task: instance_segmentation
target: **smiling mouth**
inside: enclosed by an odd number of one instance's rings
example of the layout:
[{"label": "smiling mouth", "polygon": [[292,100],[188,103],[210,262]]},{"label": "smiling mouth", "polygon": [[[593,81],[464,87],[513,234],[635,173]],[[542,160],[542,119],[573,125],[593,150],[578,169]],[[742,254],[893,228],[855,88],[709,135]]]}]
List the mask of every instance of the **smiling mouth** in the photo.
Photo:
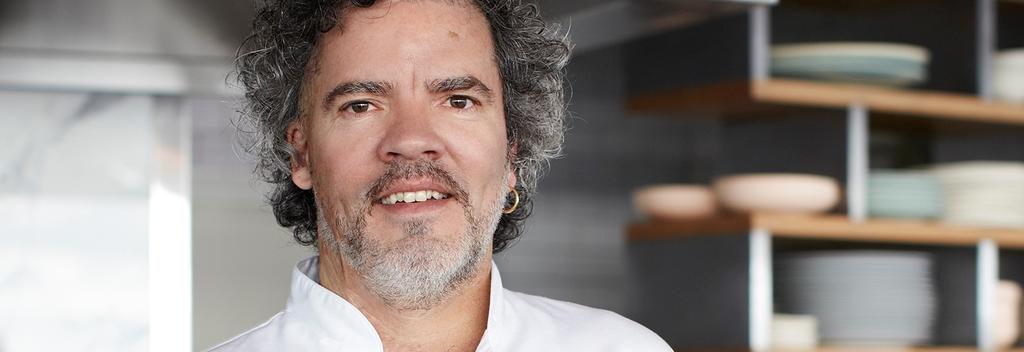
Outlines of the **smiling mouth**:
[{"label": "smiling mouth", "polygon": [[421,191],[403,192],[397,192],[383,197],[379,199],[379,202],[384,205],[392,205],[402,203],[415,203],[447,199],[451,195],[431,190],[419,190]]}]

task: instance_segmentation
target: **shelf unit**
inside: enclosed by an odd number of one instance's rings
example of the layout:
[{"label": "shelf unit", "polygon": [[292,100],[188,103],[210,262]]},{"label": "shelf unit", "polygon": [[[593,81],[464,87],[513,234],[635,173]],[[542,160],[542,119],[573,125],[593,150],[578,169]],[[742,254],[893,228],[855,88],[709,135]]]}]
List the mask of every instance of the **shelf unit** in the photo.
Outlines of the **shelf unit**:
[{"label": "shelf unit", "polygon": [[[856,347],[826,347],[816,349],[817,352],[975,352],[979,350],[974,347],[917,347],[895,348]],[[1024,352],[1024,349],[1012,349],[1010,350],[1006,350],[1003,352]],[[793,350],[771,350],[774,352],[797,352]]]},{"label": "shelf unit", "polygon": [[[960,346],[938,347],[866,347],[858,346],[854,347],[824,346],[811,350],[787,349],[773,349],[768,352],[976,352],[980,350],[976,347]],[[750,352],[750,349],[687,349],[675,349],[679,352]],[[1024,348],[1013,348],[1015,349],[1004,350],[999,352],[1024,352]]]},{"label": "shelf unit", "polygon": [[975,54],[978,64],[976,75],[978,96],[919,90],[906,90],[847,84],[828,83],[772,78],[769,72],[771,7],[767,5],[752,6],[749,13],[749,77],[747,81],[700,86],[630,97],[626,103],[629,112],[709,112],[721,114],[751,114],[791,107],[841,109],[846,111],[847,215],[801,216],[760,213],[744,215],[730,215],[676,222],[630,224],[627,230],[629,241],[643,241],[676,238],[702,234],[747,233],[749,237],[749,351],[772,351],[770,337],[773,310],[772,237],[970,247],[977,249],[977,347],[863,348],[822,347],[817,351],[994,351],[995,290],[999,277],[999,248],[1024,249],[1024,230],[985,229],[928,222],[867,219],[868,139],[870,113],[875,112],[937,120],[1024,126],[1024,106],[991,101],[992,64],[996,45],[996,0],[976,0],[977,42]]},{"label": "shelf unit", "polygon": [[867,109],[878,112],[959,121],[1020,125],[1024,126],[1024,105],[988,101],[970,95],[914,90],[904,90],[881,87],[772,78],[747,82],[721,84],[632,97],[627,101],[629,111],[637,113],[710,111],[727,114],[756,112],[786,106],[799,106],[820,108],[843,109],[855,104],[861,104]]},{"label": "shelf unit", "polygon": [[753,229],[762,229],[770,232],[775,237],[867,242],[952,246],[974,246],[983,240],[990,239],[1003,248],[1024,249],[1024,230],[974,227],[951,225],[927,221],[872,219],[861,222],[850,221],[847,217],[839,215],[803,215],[755,213],[739,215],[730,215],[665,222],[643,222],[629,225],[627,232],[630,241],[657,240],[699,235],[734,234],[748,233]]}]

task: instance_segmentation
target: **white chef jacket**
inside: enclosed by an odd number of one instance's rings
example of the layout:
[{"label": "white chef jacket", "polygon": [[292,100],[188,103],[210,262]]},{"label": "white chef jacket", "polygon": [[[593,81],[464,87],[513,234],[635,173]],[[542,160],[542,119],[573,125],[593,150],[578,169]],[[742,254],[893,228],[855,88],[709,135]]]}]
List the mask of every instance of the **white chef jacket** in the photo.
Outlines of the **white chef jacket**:
[{"label": "white chef jacket", "polygon": [[[503,288],[497,267],[492,263],[489,311],[487,326],[476,352],[535,351],[672,351],[658,335],[641,325],[612,312],[571,303],[511,291]],[[210,350],[218,352],[241,351],[384,351],[381,339],[367,318],[352,304],[319,284],[319,257],[315,256],[299,262],[293,270],[290,297],[284,309],[262,324]]]}]

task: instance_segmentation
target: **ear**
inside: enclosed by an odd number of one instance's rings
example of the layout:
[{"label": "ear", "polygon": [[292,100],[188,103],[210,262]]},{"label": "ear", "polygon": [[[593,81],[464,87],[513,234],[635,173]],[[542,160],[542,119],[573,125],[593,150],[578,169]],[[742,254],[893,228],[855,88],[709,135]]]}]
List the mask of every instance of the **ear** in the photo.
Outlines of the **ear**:
[{"label": "ear", "polygon": [[312,187],[312,179],[309,165],[308,146],[308,142],[306,132],[304,128],[305,124],[301,123],[298,118],[287,127],[287,141],[293,147],[294,152],[291,158],[291,177],[294,184],[298,187],[304,190],[310,190]]}]

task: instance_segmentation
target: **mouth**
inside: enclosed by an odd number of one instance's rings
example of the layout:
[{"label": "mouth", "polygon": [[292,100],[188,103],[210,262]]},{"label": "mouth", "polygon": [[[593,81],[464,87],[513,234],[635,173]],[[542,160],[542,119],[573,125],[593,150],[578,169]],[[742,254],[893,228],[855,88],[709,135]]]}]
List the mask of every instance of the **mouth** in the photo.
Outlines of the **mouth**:
[{"label": "mouth", "polygon": [[451,195],[447,193],[429,189],[422,189],[424,190],[394,192],[386,195],[378,199],[378,203],[385,205],[407,204],[443,200],[449,198]]},{"label": "mouth", "polygon": [[449,209],[449,203],[466,205],[467,195],[462,186],[446,171],[439,166],[427,161],[391,163],[380,178],[372,184],[368,193],[373,206],[383,211],[386,217],[395,220],[402,219],[406,220],[411,216],[419,218]]},{"label": "mouth", "polygon": [[411,179],[404,179],[398,180],[386,187],[376,196],[375,203],[390,208],[421,208],[425,205],[445,203],[449,200],[457,200],[458,197],[443,184],[428,177]]},{"label": "mouth", "polygon": [[407,220],[411,217],[420,218],[432,214],[436,214],[446,208],[448,203],[456,198],[454,196],[440,188],[421,186],[404,186],[396,189],[399,190],[389,190],[381,196],[377,198],[376,206],[381,208],[388,218],[395,220],[402,219]]}]

